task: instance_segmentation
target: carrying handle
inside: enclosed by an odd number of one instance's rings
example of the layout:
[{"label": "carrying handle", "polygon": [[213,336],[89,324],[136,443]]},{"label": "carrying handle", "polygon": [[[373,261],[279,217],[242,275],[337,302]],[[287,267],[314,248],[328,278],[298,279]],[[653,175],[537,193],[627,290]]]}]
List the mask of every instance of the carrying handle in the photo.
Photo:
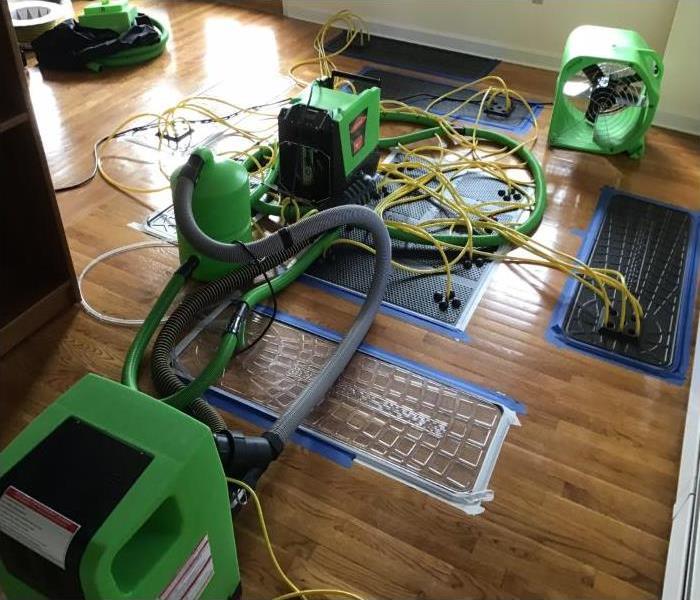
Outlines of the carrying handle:
[{"label": "carrying handle", "polygon": [[381,87],[381,80],[378,78],[370,77],[365,75],[350,73],[342,71],[336,70],[332,70],[331,77],[332,85],[334,85],[336,77],[352,80],[361,81],[377,87]]}]

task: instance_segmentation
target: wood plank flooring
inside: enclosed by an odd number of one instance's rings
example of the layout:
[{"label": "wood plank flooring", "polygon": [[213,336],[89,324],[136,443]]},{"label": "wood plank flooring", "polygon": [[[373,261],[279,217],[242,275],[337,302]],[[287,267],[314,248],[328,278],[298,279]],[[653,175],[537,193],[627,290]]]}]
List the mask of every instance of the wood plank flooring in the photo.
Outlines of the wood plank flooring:
[{"label": "wood plank flooring", "polygon": [[[543,337],[565,278],[548,270],[500,266],[469,326],[469,344],[451,342],[434,333],[379,316],[368,337],[368,342],[513,396],[525,404],[529,412],[509,434],[491,482],[496,496],[480,517],[470,517],[361,466],[345,469],[293,445],[270,470],[259,488],[279,559],[290,577],[303,587],[342,587],[372,598],[654,598],[660,596],[674,496],[688,387],[672,385],[547,343]],[[173,30],[167,54],[142,68],[96,73],[45,74],[30,66],[27,76],[54,182],[59,187],[83,178],[92,169],[92,144],[134,112],[160,111],[181,96],[225,82],[234,82],[231,102],[279,89],[280,77],[297,58],[311,57],[316,25],[211,2],[140,2],[144,11],[164,19]],[[587,227],[602,185],[610,185],[700,210],[700,143],[697,138],[652,128],[646,156],[639,163],[624,157],[603,157],[546,148],[549,108],[543,112],[537,154],[544,164],[548,185],[549,208],[537,239],[574,254],[580,241],[571,229]],[[117,379],[133,330],[99,324],[75,307],[2,358],[0,446],[6,445],[39,411],[88,371]],[[94,256],[117,245],[147,239],[126,225],[169,203],[167,192],[133,201],[99,180],[58,198],[77,272]],[[173,250],[157,249],[121,256],[93,271],[85,288],[92,303],[120,316],[144,315],[177,259]],[[286,591],[273,572],[264,548],[253,510],[239,515],[235,525],[246,598],[267,598]],[[281,296],[281,308],[335,329],[347,328],[357,307],[297,283]],[[502,63],[496,71],[527,98],[550,99],[556,74]],[[358,68],[359,62],[347,58],[337,62],[345,69]]]}]

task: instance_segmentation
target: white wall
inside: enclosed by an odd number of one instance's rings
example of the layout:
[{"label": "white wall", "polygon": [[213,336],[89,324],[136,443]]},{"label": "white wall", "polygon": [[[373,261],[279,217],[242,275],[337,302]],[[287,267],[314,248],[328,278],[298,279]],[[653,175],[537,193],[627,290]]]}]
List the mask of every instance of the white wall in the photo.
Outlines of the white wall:
[{"label": "white wall", "polygon": [[[284,0],[285,15],[322,23],[331,14],[343,8],[351,10],[366,20],[371,31],[397,38],[459,50],[509,61],[558,70],[562,50],[568,33],[579,24],[590,24],[629,28],[638,31],[652,47],[660,53],[664,52],[678,0],[362,0]],[[691,4],[700,4],[700,0],[682,0]]]},{"label": "white wall", "polygon": [[662,87],[661,101],[655,123],[661,125],[700,135],[700,0],[679,0],[677,10],[671,29],[664,57],[665,72]]}]

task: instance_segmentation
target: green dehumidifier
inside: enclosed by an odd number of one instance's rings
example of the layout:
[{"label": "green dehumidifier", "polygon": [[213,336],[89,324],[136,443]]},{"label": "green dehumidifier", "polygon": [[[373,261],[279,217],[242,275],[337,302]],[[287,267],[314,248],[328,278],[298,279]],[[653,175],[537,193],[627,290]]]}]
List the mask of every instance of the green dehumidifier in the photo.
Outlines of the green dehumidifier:
[{"label": "green dehumidifier", "polygon": [[130,598],[139,599],[236,598],[240,583],[227,486],[221,462],[210,430],[192,417],[142,393],[96,375],[87,375],[47,408],[3,451],[0,477],[0,584],[8,598]]}]

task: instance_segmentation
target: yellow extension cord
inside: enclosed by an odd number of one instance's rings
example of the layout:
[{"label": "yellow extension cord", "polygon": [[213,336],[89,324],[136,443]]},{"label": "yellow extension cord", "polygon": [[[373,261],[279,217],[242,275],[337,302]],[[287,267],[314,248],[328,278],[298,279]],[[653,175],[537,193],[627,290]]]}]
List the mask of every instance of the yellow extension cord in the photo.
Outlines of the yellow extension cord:
[{"label": "yellow extension cord", "polygon": [[294,598],[303,598],[309,596],[316,596],[320,595],[331,596],[338,596],[355,600],[364,600],[361,596],[349,591],[337,589],[305,589],[303,590],[296,586],[286,574],[279,563],[271,543],[261,503],[254,489],[244,482],[239,480],[227,477],[227,481],[244,489],[253,502],[255,506],[261,530],[268,553],[275,569],[279,576],[292,591],[276,597],[272,600],[286,600]]},{"label": "yellow extension cord", "polygon": [[[622,299],[617,329],[621,331],[625,325],[628,308],[632,310],[636,335],[640,334],[643,309],[627,287],[623,275],[617,271],[593,268],[573,257],[535,242],[532,238],[514,231],[515,223],[503,224],[495,220],[495,216],[518,210],[531,210],[534,205],[532,181],[518,179],[514,173],[524,171],[524,165],[515,158],[516,151],[525,146],[533,147],[538,137],[538,124],[532,109],[524,98],[512,89],[499,76],[490,75],[460,86],[433,100],[425,110],[392,100],[381,101],[381,110],[431,116],[442,130],[434,144],[425,143],[413,148],[398,147],[405,159],[397,163],[380,163],[378,170],[382,177],[378,188],[394,187],[376,206],[377,213],[383,217],[387,210],[399,205],[430,198],[453,216],[412,225],[396,222],[389,223],[396,229],[419,237],[435,247],[442,263],[440,267],[420,269],[394,261],[394,267],[416,274],[446,273],[445,297],[449,298],[452,290],[452,268],[466,256],[471,259],[475,255],[503,262],[549,267],[573,277],[599,297],[603,305],[603,318],[606,323],[610,321],[611,302],[607,289],[614,289]],[[100,175],[113,187],[138,200],[138,195],[168,190],[168,174],[159,160],[157,165],[165,184],[147,187],[133,185],[120,181],[105,169],[104,158],[135,159],[105,154],[117,133],[128,125],[146,119],[157,126],[160,133],[172,132],[178,123],[189,124],[188,115],[210,119],[249,144],[244,149],[227,153],[233,158],[250,157],[261,148],[269,149],[272,159],[263,166],[255,162],[260,176],[274,163],[278,151],[273,142],[276,122],[262,128],[245,127],[244,120],[250,116],[274,120],[275,114],[238,106],[220,98],[200,95],[185,98],[161,113],[143,113],[130,117],[113,130],[97,151],[97,165]],[[515,97],[526,107],[534,127],[534,135],[512,148],[484,147],[476,133],[483,111],[498,97],[503,97],[507,108]],[[309,83],[295,75],[302,66],[318,63],[319,74],[329,76],[335,67],[333,61],[358,37],[366,37],[364,21],[345,9],[331,17],[320,29],[314,41],[317,57],[300,61],[290,67],[289,74],[299,86]],[[467,204],[453,185],[449,175],[466,169],[477,169],[504,183],[511,192],[519,192],[524,199],[520,202],[491,201]],[[533,254],[535,258],[506,255],[476,250],[471,242],[474,232],[483,233],[487,231],[497,232],[512,245]],[[461,135],[452,119],[467,103],[479,101],[473,135]],[[429,111],[439,103],[464,90],[485,85],[442,116]],[[434,234],[439,228],[453,234],[457,229],[466,233],[467,243],[462,247],[454,247],[437,240]],[[345,44],[337,51],[326,53],[325,46],[329,32],[337,25],[347,30]],[[296,221],[303,212],[296,199],[277,196],[280,206],[293,206]],[[225,120],[216,108],[239,111],[236,122]],[[369,251],[368,245],[338,239],[337,244],[351,244]],[[410,172],[416,169],[424,170],[425,174],[414,176]],[[163,137],[159,136],[158,151],[163,146]],[[447,251],[459,253],[449,260]]]}]

